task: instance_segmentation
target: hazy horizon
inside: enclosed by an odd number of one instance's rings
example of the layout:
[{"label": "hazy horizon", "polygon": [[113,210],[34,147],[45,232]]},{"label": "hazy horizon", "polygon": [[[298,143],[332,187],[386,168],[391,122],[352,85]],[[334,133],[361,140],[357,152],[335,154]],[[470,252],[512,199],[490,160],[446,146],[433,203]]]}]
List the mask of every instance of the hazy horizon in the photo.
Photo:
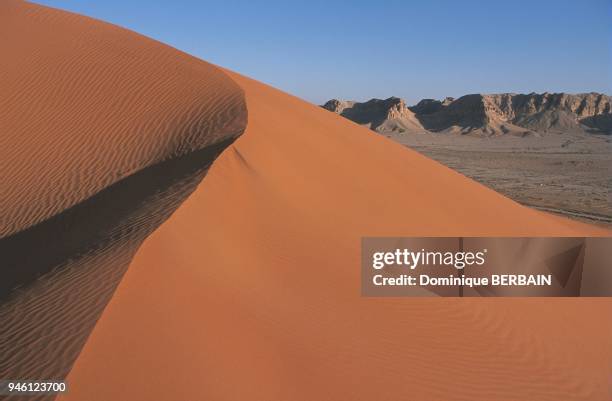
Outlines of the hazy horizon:
[{"label": "hazy horizon", "polygon": [[324,2],[292,3],[272,1],[261,4],[243,1],[233,3],[188,1],[111,1],[43,0],[38,3],[73,11],[120,25],[156,39],[208,61],[246,75],[318,104],[333,98],[363,101],[372,98],[402,97],[411,105],[424,98],[440,99],[476,93],[612,92],[611,16],[612,2],[606,0],[515,2],[511,4],[471,0],[461,2],[445,1],[413,3],[390,1],[373,4],[369,2]]}]

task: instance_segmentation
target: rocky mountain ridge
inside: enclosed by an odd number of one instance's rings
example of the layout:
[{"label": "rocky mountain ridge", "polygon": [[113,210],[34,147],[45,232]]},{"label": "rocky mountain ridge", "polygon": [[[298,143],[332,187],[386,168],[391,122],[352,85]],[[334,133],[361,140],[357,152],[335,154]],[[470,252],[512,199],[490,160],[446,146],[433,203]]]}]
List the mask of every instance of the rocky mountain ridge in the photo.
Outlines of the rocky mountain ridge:
[{"label": "rocky mountain ridge", "polygon": [[503,93],[501,94],[469,94],[456,99],[448,97],[442,101],[426,98],[410,108],[402,98],[392,97],[384,100],[372,99],[366,102],[345,101],[333,99],[325,103],[322,107],[381,133],[390,132],[419,132],[428,131],[490,136],[509,134],[523,136],[527,135],[559,132],[612,134],[612,96],[596,93],[569,94],[565,93],[521,94]]}]

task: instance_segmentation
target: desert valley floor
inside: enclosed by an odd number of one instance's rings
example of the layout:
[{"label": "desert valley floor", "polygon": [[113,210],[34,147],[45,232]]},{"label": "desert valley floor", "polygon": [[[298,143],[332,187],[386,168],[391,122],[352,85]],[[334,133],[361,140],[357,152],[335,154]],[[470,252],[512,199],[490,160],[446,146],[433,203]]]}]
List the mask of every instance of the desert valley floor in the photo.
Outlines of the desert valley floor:
[{"label": "desert valley floor", "polygon": [[421,153],[525,205],[571,218],[608,226],[612,223],[612,205],[610,194],[612,187],[612,138],[606,135],[552,134],[522,138],[513,136],[486,138],[425,132],[421,133],[388,133],[384,135]]}]

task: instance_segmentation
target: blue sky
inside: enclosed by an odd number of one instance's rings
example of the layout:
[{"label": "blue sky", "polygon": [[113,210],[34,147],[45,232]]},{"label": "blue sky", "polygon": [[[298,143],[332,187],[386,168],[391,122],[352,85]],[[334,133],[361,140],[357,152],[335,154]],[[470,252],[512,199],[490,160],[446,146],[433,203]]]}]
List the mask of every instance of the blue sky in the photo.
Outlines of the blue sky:
[{"label": "blue sky", "polygon": [[466,93],[525,92],[612,92],[612,0],[526,0],[334,1],[268,1],[94,0],[41,0],[36,2],[80,13],[115,23],[159,40],[204,59],[260,80],[315,103],[332,98],[363,100],[375,97],[401,96],[411,104],[423,98],[457,97]]}]

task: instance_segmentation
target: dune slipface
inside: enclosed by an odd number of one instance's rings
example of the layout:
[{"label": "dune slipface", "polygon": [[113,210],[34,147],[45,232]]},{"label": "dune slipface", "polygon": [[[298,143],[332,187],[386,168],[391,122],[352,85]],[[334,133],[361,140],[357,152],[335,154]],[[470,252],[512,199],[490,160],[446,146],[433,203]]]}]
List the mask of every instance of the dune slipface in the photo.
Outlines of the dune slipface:
[{"label": "dune slipface", "polygon": [[0,378],[46,379],[64,377],[142,240],[173,212],[202,179],[213,160],[243,132],[247,119],[243,90],[216,67],[150,39],[100,21],[19,1],[8,0],[0,2],[0,47],[2,63],[0,74],[0,323]]},{"label": "dune slipface", "polygon": [[609,232],[525,208],[437,163],[324,110],[249,79],[230,74],[245,92],[250,119],[244,135],[217,160],[203,183],[166,223],[145,241],[69,375],[72,390],[60,400],[337,400],[597,400],[607,398],[612,354],[612,302],[608,299],[536,299],[360,298],[359,241],[362,236],[606,236]]}]

